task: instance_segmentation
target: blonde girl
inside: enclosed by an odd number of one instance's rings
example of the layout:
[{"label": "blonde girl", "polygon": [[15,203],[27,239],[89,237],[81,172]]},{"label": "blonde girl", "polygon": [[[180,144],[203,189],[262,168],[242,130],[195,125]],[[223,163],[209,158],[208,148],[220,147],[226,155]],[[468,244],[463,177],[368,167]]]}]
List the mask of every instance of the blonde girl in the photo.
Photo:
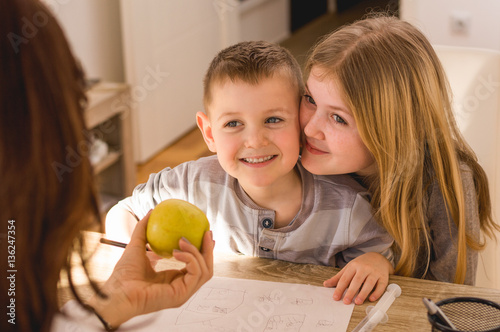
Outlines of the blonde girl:
[{"label": "blonde girl", "polygon": [[[350,173],[370,190],[372,207],[379,221],[394,238],[397,260],[395,274],[458,283],[474,284],[477,263],[477,251],[483,247],[479,237],[480,229],[491,238],[500,227],[493,222],[487,178],[475,155],[458,130],[452,111],[449,85],[439,60],[426,37],[415,27],[394,17],[372,17],[342,28],[328,35],[313,48],[306,65],[307,89],[301,104],[301,126],[304,132],[302,162],[306,169],[316,174],[335,174]],[[350,266],[346,266],[329,284],[340,284],[339,292],[344,291]]]}]

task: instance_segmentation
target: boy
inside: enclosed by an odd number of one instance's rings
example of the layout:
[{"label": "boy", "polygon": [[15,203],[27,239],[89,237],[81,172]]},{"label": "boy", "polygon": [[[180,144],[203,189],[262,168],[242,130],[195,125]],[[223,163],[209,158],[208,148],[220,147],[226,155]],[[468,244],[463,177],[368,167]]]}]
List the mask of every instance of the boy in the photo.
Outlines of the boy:
[{"label": "boy", "polygon": [[135,224],[160,202],[169,198],[184,199],[196,205],[206,213],[219,249],[255,256],[286,260],[298,263],[310,263],[343,267],[354,258],[368,252],[378,252],[392,262],[391,245],[393,241],[372,217],[370,204],[365,197],[367,191],[349,176],[316,176],[307,172],[298,161],[300,150],[299,103],[304,90],[300,68],[291,54],[280,46],[265,42],[244,42],[229,47],[218,54],[211,63],[204,80],[204,104],[206,113],[198,112],[195,118],[209,149],[217,155],[182,164],[172,169],[168,168],[150,176],[148,182],[137,187],[132,196],[123,200],[109,212],[106,222],[107,235],[111,238],[127,242]]}]

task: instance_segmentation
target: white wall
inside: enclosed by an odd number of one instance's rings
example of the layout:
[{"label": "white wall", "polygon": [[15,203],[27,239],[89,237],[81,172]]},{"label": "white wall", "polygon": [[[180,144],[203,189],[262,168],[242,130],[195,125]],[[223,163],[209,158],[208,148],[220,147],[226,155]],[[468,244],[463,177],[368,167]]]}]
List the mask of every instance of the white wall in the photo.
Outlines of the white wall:
[{"label": "white wall", "polygon": [[[488,176],[494,217],[498,217],[500,213],[500,65],[500,52],[498,51],[471,48],[443,46],[435,46],[436,50],[449,79],[454,96],[454,108],[458,125],[465,138],[476,153],[480,163]],[[487,243],[487,249],[480,254],[476,284],[479,286],[500,289],[500,246],[490,239]]]},{"label": "white wall", "polygon": [[[496,0],[479,0],[475,1],[467,0],[400,0],[400,18],[418,26],[426,35],[433,44],[441,45],[464,46],[500,50],[500,1]],[[454,17],[465,23],[465,25],[469,27],[466,32],[455,32],[453,28]]]},{"label": "white wall", "polygon": [[99,78],[106,81],[123,82],[123,65],[120,10],[120,0],[45,0],[45,2],[52,10],[60,22],[72,47],[75,54],[80,60],[88,78]]},{"label": "white wall", "polygon": [[290,5],[289,0],[246,0],[242,2],[235,0],[215,0],[213,3],[218,12],[221,24],[222,48],[242,41],[255,40],[264,40],[272,42],[280,42],[289,37],[291,32],[290,23]]},{"label": "white wall", "polygon": [[241,4],[240,13],[240,21],[241,41],[247,40],[265,40],[273,42],[280,42],[289,37],[290,33],[290,17],[291,17],[289,0],[274,0],[270,1],[252,0],[246,0]]}]

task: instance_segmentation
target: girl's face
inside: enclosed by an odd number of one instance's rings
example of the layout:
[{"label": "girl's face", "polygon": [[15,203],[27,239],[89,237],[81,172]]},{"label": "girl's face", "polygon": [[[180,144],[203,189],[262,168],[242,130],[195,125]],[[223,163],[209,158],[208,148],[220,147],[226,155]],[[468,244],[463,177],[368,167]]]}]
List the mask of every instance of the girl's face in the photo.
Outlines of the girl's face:
[{"label": "girl's face", "polygon": [[373,157],[360,138],[353,115],[344,102],[335,80],[325,78],[320,80],[318,74],[322,73],[314,66],[306,83],[306,93],[302,99],[300,109],[300,122],[303,133],[303,140],[302,163],[305,168],[315,174],[337,174],[356,173],[362,177],[376,173],[376,163]]}]

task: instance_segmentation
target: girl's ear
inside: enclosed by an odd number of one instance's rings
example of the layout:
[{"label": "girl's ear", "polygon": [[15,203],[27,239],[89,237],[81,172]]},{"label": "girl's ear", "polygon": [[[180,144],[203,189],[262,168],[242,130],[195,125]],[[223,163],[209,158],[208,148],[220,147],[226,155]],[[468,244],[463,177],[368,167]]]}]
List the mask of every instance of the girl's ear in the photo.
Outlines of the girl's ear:
[{"label": "girl's ear", "polygon": [[211,152],[216,153],[216,149],[214,140],[212,132],[211,123],[206,114],[200,111],[201,112],[197,112],[196,117],[196,121],[199,128],[203,136],[204,140],[207,145],[208,148]]}]

